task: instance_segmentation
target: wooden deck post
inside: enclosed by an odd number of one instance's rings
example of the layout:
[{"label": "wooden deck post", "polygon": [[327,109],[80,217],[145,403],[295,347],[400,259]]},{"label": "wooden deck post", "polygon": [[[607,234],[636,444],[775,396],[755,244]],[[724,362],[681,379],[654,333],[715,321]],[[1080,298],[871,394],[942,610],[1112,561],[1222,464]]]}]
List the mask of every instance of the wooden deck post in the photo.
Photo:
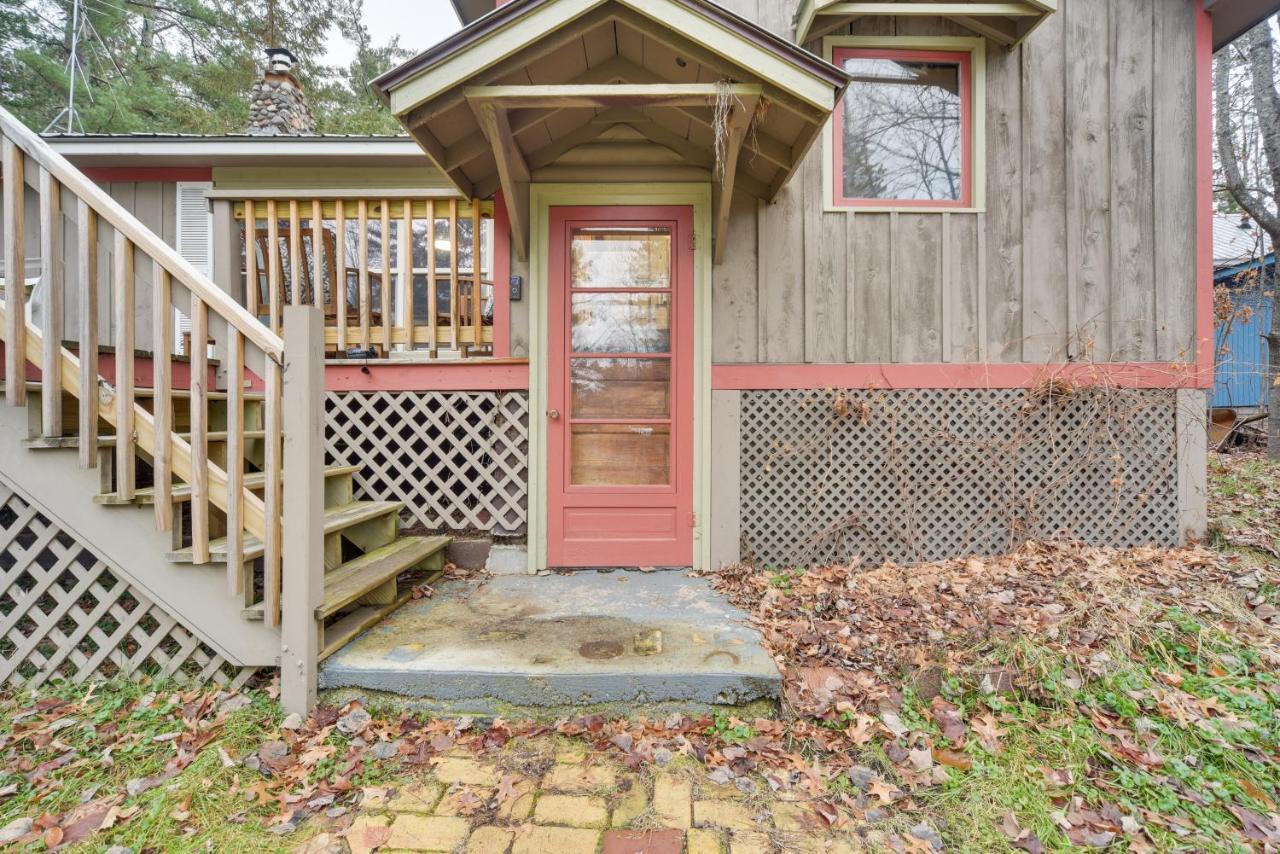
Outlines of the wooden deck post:
[{"label": "wooden deck post", "polygon": [[290,305],[285,308],[282,411],[283,431],[283,483],[287,494],[283,506],[283,586],[281,608],[281,699],[286,712],[307,715],[316,702],[318,662],[321,628],[315,617],[316,609],[322,604],[324,583],[324,548],[323,523],[324,471],[323,448],[324,336],[322,308],[308,305]]}]

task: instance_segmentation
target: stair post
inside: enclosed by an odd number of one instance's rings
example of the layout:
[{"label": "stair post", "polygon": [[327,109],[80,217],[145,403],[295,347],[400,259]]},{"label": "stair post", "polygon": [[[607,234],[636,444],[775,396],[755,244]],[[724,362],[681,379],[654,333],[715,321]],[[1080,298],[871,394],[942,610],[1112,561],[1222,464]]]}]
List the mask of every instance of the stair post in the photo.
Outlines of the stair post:
[{"label": "stair post", "polygon": [[307,715],[316,703],[321,626],[315,613],[324,601],[324,540],[323,529],[324,467],[323,449],[324,337],[322,308],[306,305],[289,305],[284,310],[284,353],[282,405],[284,501],[282,514],[283,528],[280,683],[282,704],[286,712]]}]

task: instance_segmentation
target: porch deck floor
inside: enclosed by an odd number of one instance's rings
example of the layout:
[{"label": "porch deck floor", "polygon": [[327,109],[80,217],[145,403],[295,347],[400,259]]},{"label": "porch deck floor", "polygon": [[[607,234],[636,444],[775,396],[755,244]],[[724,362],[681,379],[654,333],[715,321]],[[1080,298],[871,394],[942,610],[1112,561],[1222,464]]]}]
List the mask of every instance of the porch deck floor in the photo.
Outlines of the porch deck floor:
[{"label": "porch deck floor", "polygon": [[323,665],[319,682],[330,698],[373,694],[369,699],[410,700],[408,705],[468,714],[511,714],[514,710],[551,713],[606,708],[702,709],[776,699],[781,688],[778,670],[743,614],[712,589],[708,580],[677,571],[647,573],[621,570],[607,573],[591,571],[551,576],[500,576],[479,580],[451,581],[438,586],[434,596],[410,602],[329,658]]}]

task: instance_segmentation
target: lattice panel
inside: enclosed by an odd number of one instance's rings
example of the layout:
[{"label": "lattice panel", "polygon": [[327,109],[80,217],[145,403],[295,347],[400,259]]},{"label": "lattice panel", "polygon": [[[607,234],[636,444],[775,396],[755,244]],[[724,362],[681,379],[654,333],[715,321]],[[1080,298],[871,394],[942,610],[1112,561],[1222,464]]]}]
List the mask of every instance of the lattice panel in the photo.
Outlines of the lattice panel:
[{"label": "lattice panel", "polygon": [[76,682],[140,674],[174,678],[180,681],[239,687],[252,676],[257,668],[235,666],[210,648],[142,592],[114,573],[87,545],[59,527],[12,490],[0,484],[0,684],[36,686],[56,677]]},{"label": "lattice panel", "polygon": [[1063,536],[1116,545],[1175,544],[1179,538],[1176,470],[1175,392],[1083,388],[1056,396],[1021,390],[806,391],[801,389],[742,392],[741,485],[743,555],[767,565],[849,562],[855,555],[871,561],[917,562],[973,553],[997,553],[1024,539]]},{"label": "lattice panel", "polygon": [[355,481],[358,497],[405,502],[402,518],[409,527],[454,531],[475,530],[506,534],[520,533],[526,528],[528,481],[528,398],[525,392],[334,392],[326,395],[326,454],[329,464],[359,465]]}]

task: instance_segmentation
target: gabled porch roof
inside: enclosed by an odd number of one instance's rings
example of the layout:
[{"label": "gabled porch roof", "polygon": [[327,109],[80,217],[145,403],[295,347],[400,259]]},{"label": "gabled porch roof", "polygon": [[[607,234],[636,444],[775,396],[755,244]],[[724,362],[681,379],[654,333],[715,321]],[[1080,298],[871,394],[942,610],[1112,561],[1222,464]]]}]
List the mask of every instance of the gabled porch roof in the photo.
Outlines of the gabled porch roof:
[{"label": "gabled porch roof", "polygon": [[843,71],[707,0],[515,0],[494,10],[443,42],[373,81],[374,88],[427,154],[463,194],[483,197],[503,188],[519,253],[528,243],[528,185],[569,151],[599,139],[617,125],[670,153],[716,185],[716,236],[723,234],[734,187],[763,200],[772,200],[797,169],[849,81]]},{"label": "gabled porch roof", "polygon": [[1011,2],[986,2],[982,0],[952,0],[945,2],[930,0],[889,0],[885,2],[849,2],[845,0],[801,0],[796,22],[796,41],[806,43],[846,26],[853,21],[867,16],[915,16],[946,18],[1007,48],[1020,43],[1048,16],[1056,11],[1058,0],[1015,0]]}]

